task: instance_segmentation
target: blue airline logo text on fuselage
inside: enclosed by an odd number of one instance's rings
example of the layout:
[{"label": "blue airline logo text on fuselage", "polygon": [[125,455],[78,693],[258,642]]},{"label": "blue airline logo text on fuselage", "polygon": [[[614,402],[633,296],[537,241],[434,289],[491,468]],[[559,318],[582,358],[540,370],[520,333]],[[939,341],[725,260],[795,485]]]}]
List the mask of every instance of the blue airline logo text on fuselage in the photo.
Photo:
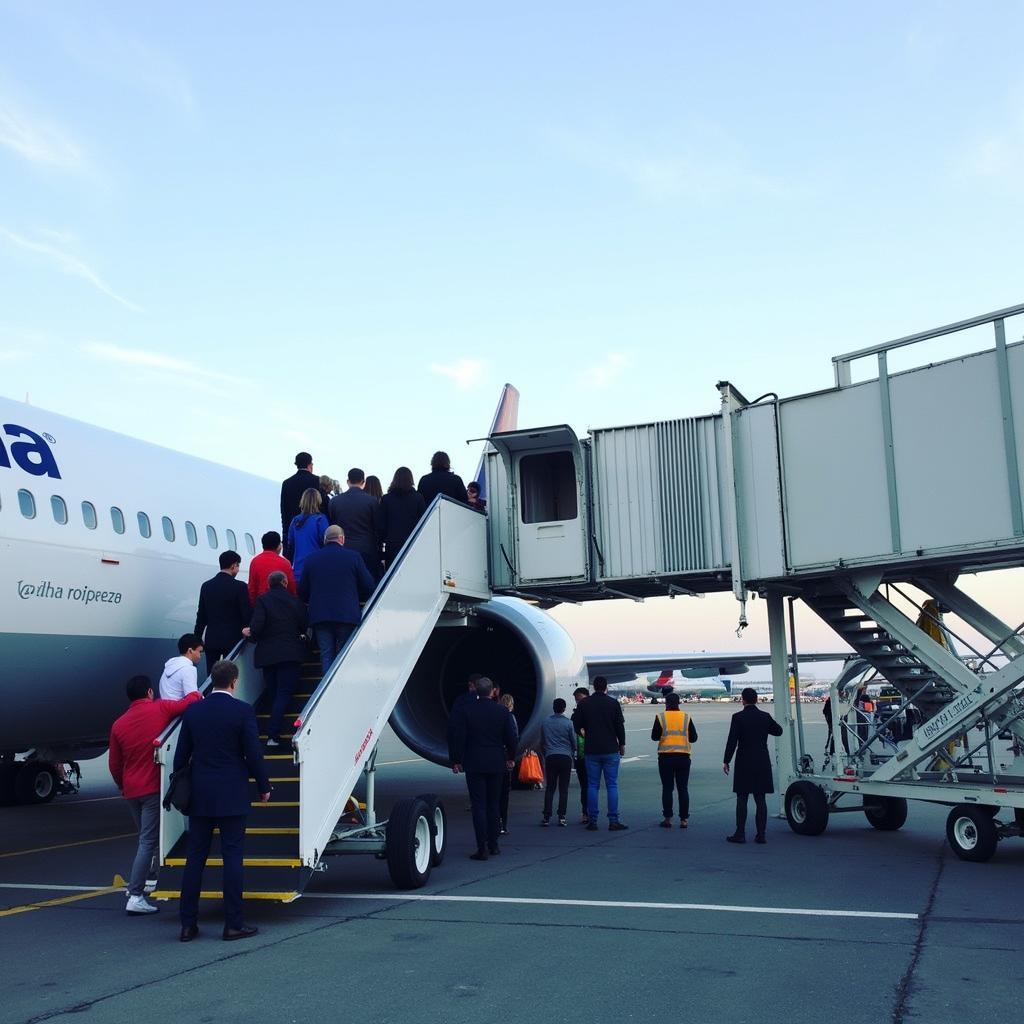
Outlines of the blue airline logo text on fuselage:
[{"label": "blue airline logo text on fuselage", "polygon": [[62,478],[52,451],[44,437],[20,425],[9,423],[1,425],[7,440],[0,438],[0,468],[12,468],[11,459],[22,470],[34,476],[45,476],[56,479]]}]

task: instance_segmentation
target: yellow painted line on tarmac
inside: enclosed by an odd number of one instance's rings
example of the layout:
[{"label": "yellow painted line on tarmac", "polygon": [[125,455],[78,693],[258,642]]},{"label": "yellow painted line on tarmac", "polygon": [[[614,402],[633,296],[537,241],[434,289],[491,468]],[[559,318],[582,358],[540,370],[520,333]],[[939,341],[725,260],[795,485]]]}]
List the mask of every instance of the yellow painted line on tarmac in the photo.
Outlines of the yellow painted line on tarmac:
[{"label": "yellow painted line on tarmac", "polygon": [[126,881],[119,875],[115,875],[112,884],[109,886],[75,894],[11,908],[0,911],[0,918],[7,917],[50,907],[62,905],[110,894],[124,892]]},{"label": "yellow painted line on tarmac", "polygon": [[0,854],[1,859],[81,846],[127,838],[138,837],[136,832],[126,833],[42,847]]}]

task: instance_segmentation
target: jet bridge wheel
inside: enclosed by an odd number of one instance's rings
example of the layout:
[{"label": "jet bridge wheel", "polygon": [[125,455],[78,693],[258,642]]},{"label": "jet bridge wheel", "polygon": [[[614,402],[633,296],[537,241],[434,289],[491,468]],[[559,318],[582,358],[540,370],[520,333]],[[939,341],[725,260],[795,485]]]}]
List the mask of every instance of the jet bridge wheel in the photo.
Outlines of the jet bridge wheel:
[{"label": "jet bridge wheel", "polygon": [[997,827],[990,807],[963,804],[954,807],[947,818],[946,831],[948,842],[958,857],[964,861],[979,862],[988,861],[994,855],[998,841]]},{"label": "jet bridge wheel", "polygon": [[29,760],[20,764],[14,783],[16,801],[21,804],[40,804],[47,803],[53,799],[57,791],[57,782],[56,775],[51,765],[41,761]]},{"label": "jet bridge wheel", "polygon": [[443,861],[447,846],[447,815],[443,804],[435,794],[422,794],[417,798],[427,805],[429,812],[432,850],[431,863],[433,867],[438,867]]},{"label": "jet bridge wheel", "polygon": [[876,829],[882,831],[894,831],[899,829],[905,824],[908,814],[908,808],[907,801],[902,798],[873,796],[864,802],[864,813],[869,823]]},{"label": "jet bridge wheel", "polygon": [[803,780],[790,784],[785,795],[785,813],[791,829],[798,834],[812,836],[821,834],[827,827],[829,816],[828,801],[824,791],[816,784]]},{"label": "jet bridge wheel", "polygon": [[432,866],[433,848],[431,827],[432,811],[419,797],[400,801],[395,805],[387,824],[385,848],[389,874],[398,889],[413,889],[422,887],[428,880]]}]

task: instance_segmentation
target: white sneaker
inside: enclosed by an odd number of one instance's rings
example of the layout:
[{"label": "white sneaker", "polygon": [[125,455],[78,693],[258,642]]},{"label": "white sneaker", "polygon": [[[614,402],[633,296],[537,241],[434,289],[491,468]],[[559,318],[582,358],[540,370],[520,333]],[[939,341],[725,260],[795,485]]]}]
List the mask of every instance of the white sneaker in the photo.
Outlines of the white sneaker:
[{"label": "white sneaker", "polygon": [[160,908],[146,899],[144,895],[129,896],[126,906],[126,913],[130,915],[144,915],[158,912]]}]

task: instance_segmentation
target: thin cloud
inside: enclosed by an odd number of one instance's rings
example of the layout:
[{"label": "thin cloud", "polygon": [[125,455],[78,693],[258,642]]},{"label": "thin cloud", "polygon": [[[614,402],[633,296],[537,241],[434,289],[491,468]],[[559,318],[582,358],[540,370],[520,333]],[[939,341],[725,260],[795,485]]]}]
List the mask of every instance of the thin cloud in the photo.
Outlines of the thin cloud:
[{"label": "thin cloud", "polygon": [[44,257],[62,272],[86,281],[99,291],[128,309],[137,312],[142,312],[142,308],[116,292],[89,266],[81,259],[51,244],[26,238],[4,227],[0,227],[0,234],[16,246]]},{"label": "thin cloud", "polygon": [[107,343],[91,342],[82,346],[82,352],[96,360],[177,376],[187,380],[227,382],[245,386],[248,382],[234,375],[213,371],[186,360],[160,353],[142,349],[128,348]]},{"label": "thin cloud", "polygon": [[474,359],[462,359],[449,364],[431,364],[430,369],[432,373],[451,379],[459,391],[470,391],[476,387],[482,382],[486,365],[483,361]]},{"label": "thin cloud", "polygon": [[612,352],[608,354],[601,362],[584,369],[580,376],[580,381],[583,386],[593,390],[605,390],[618,380],[630,364],[630,360],[625,354]]},{"label": "thin cloud", "polygon": [[959,176],[980,179],[994,185],[1007,187],[1015,192],[1019,191],[1021,180],[1021,167],[1024,162],[1024,88],[1018,88],[1011,95],[1000,116],[998,129],[977,136],[968,144],[957,169]]},{"label": "thin cloud", "polygon": [[76,169],[82,165],[84,157],[81,149],[62,128],[28,112],[8,97],[0,97],[0,144],[31,163],[65,169]]},{"label": "thin cloud", "polygon": [[21,350],[0,350],[0,363],[8,363],[19,362],[27,359],[29,354],[25,351]]}]

